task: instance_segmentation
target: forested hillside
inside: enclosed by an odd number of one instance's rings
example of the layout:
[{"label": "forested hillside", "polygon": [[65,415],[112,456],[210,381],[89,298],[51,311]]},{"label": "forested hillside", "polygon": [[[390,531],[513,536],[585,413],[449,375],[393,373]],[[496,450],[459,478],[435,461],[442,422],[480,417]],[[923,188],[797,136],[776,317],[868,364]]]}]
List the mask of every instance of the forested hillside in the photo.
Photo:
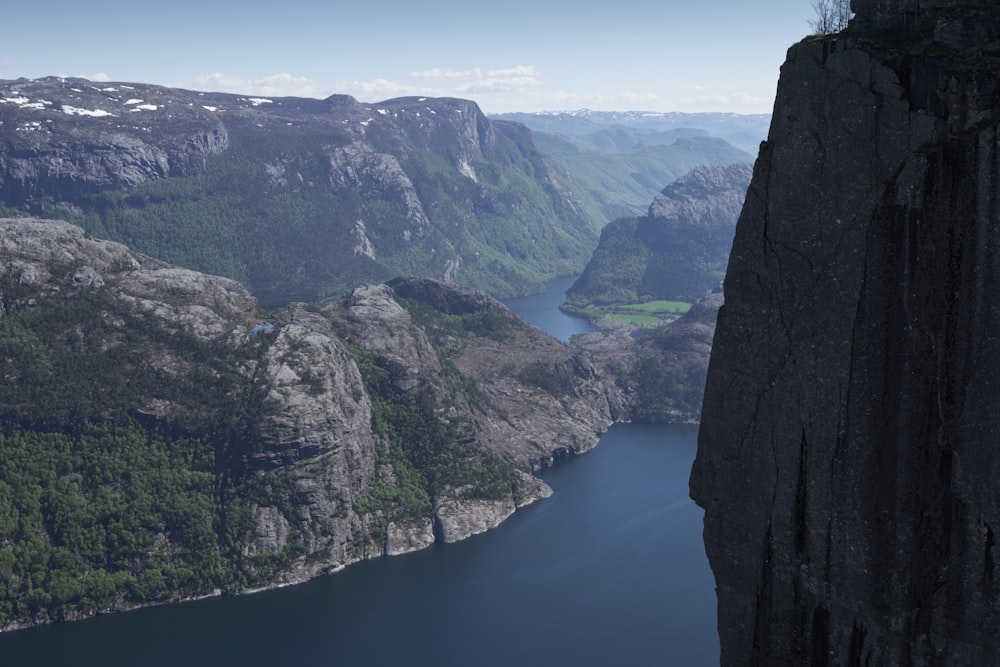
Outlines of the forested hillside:
[{"label": "forested hillside", "polygon": [[342,294],[360,283],[414,273],[483,288],[499,295],[521,294],[541,287],[546,279],[581,270],[606,219],[585,188],[551,168],[523,125],[489,121],[472,101],[410,97],[366,105],[341,95],[324,100],[251,98],[132,84],[93,84],[83,79],[0,81],[0,203],[12,211],[71,220],[98,237],[121,241],[140,251],[183,266],[241,280],[269,306]]},{"label": "forested hillside", "polygon": [[600,314],[602,307],[665,300],[692,303],[719,286],[725,271],[734,232],[752,170],[750,164],[736,164],[723,167],[699,167],[667,186],[654,200],[645,216],[621,218],[607,225],[602,232],[600,242],[585,270],[568,292],[566,308],[590,317]]},{"label": "forested hillside", "polygon": [[336,94],[327,99],[261,98],[180,90],[141,84],[95,83],[81,79],[0,80],[0,212],[63,219],[79,225],[95,236],[120,241],[139,251],[181,266],[238,279],[269,307],[342,295],[359,284],[406,275],[421,275],[487,290],[500,297],[539,291],[549,278],[581,272],[608,220],[640,212],[656,191],[697,165],[748,161],[750,156],[722,140],[692,130],[606,129],[587,139],[535,134],[517,121],[488,119],[473,102],[455,99],[401,98],[368,105]]},{"label": "forested hillside", "polygon": [[0,219],[0,537],[0,629],[81,617],[108,610],[297,581],[367,558],[411,551],[438,541],[455,541],[495,526],[518,508],[551,492],[531,471],[596,444],[598,434],[622,414],[623,398],[586,359],[531,327],[486,294],[416,278],[360,287],[321,308],[300,305],[269,312],[235,281],[186,270],[131,252],[122,245],[89,239],[80,230],[62,222]]}]

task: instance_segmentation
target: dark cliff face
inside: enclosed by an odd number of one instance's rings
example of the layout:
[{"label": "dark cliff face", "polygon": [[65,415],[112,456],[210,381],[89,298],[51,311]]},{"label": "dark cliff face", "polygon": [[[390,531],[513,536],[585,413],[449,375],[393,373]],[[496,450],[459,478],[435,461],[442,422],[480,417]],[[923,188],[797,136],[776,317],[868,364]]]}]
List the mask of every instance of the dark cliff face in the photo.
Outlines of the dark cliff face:
[{"label": "dark cliff face", "polygon": [[974,12],[956,3],[916,15],[854,0],[858,16],[851,31],[839,36],[809,39],[792,47],[782,71],[770,134],[758,159],[732,250],[706,387],[698,454],[691,480],[692,497],[705,509],[705,543],[718,588],[723,665],[994,665],[1000,652],[996,533],[1000,520],[997,390],[1000,269],[998,135],[1000,124],[999,62],[988,46],[998,38],[996,5],[979,3]]}]

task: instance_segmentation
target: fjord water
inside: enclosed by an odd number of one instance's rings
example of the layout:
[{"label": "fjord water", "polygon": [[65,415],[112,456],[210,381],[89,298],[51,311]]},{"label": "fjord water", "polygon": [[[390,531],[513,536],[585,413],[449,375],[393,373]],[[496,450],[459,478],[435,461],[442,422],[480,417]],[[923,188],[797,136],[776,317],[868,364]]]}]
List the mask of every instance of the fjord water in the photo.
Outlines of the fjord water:
[{"label": "fjord water", "polygon": [[[555,491],[552,497],[521,510],[496,529],[453,545],[435,545],[421,552],[357,564],[344,571],[299,585],[248,596],[217,598],[38,628],[0,636],[0,665],[200,666],[361,665],[603,666],[608,665],[694,667],[719,664],[714,585],[701,540],[702,512],[688,498],[687,479],[695,451],[697,427],[624,424],[613,427],[593,452],[561,462],[542,475]],[[552,296],[556,306],[562,301],[562,292]],[[566,317],[553,308],[555,318]]]},{"label": "fjord water", "polygon": [[597,330],[596,326],[581,318],[572,317],[561,312],[558,307],[565,301],[566,292],[576,280],[577,276],[557,278],[547,283],[545,292],[533,295],[505,300],[504,303],[527,322],[545,331],[555,338],[565,342],[574,334],[592,332]]}]

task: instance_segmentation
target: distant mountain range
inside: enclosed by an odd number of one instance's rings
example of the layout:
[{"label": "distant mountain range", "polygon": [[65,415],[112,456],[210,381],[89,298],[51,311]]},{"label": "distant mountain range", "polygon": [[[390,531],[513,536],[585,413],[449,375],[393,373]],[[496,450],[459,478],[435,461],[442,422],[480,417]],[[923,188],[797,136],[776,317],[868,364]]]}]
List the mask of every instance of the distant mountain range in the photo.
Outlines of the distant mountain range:
[{"label": "distant mountain range", "polygon": [[[724,115],[574,114],[489,119],[469,100],[410,97],[368,104],[337,94],[326,99],[272,98],[188,91],[136,83],[95,83],[85,79],[51,78],[0,81],[0,214],[41,216],[71,221],[97,237],[120,241],[141,252],[185,267],[240,280],[268,306],[337,296],[362,283],[387,280],[400,275],[421,275],[483,289],[502,297],[538,291],[547,279],[581,271],[590,256],[603,226],[616,217],[641,214],[649,200],[667,184],[697,165],[745,162],[752,157],[709,133],[756,132],[761,120]],[[531,131],[521,122],[534,120],[561,127],[558,136]],[[601,136],[577,137],[584,127],[597,128]],[[686,120],[701,127],[664,129]]]},{"label": "distant mountain range", "polygon": [[491,118],[521,123],[533,130],[536,147],[562,169],[563,174],[586,185],[608,220],[626,216],[642,216],[651,200],[667,185],[700,165],[721,166],[737,163],[752,163],[767,133],[770,114],[742,115],[723,113],[665,113],[636,111],[608,112],[582,110],[572,111],[498,114]]},{"label": "distant mountain range", "polygon": [[679,138],[694,136],[710,136],[722,139],[755,157],[761,141],[766,138],[771,118],[770,114],[745,115],[719,112],[697,113],[628,111],[607,112],[586,110],[525,113],[492,114],[493,119],[520,122],[536,132],[561,135],[581,141],[590,147],[622,150],[640,145],[669,145]]},{"label": "distant mountain range", "polygon": [[271,306],[341,294],[359,284],[413,273],[483,288],[504,296],[540,289],[545,280],[582,269],[606,220],[585,189],[559,176],[533,144],[530,131],[516,123],[487,120],[473,101],[408,97],[368,105],[342,95],[325,99],[269,98],[189,91],[142,84],[96,83],[80,79],[0,80],[0,203],[12,214],[28,213],[73,221],[95,236],[123,242],[144,253],[190,268],[238,279]]}]

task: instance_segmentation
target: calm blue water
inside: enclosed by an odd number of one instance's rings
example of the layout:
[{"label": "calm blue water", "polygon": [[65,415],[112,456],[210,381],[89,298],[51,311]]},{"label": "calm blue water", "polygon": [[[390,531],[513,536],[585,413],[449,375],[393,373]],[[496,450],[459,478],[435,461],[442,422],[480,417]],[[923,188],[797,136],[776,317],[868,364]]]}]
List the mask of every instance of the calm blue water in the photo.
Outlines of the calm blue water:
[{"label": "calm blue water", "polygon": [[689,500],[687,481],[696,446],[697,427],[623,424],[611,428],[596,450],[557,465],[543,475],[556,494],[520,511],[498,528],[454,545],[436,545],[422,552],[362,563],[298,586],[241,597],[212,599],[33,629],[0,636],[0,665],[213,666],[339,665],[626,666],[719,665],[713,580],[701,542],[702,511]]},{"label": "calm blue water", "polygon": [[540,294],[505,300],[503,303],[531,324],[547,332],[554,337],[565,342],[574,334],[597,331],[599,329],[582,318],[571,317],[559,311],[559,307],[565,300],[566,291],[570,288],[577,276],[557,278],[546,284],[547,291]]}]

